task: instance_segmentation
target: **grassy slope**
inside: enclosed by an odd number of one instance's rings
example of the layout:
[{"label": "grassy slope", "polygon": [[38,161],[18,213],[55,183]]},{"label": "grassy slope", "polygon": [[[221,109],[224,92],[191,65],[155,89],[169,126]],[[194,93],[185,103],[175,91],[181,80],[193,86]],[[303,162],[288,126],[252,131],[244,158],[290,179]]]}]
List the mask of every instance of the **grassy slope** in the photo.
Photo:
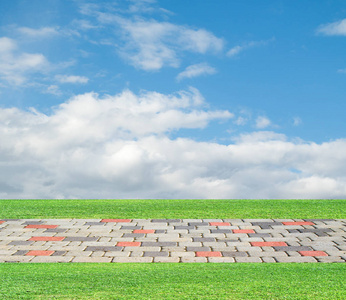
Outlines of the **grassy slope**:
[{"label": "grassy slope", "polygon": [[[346,275],[345,264],[0,264],[0,299],[126,299],[131,297],[137,299],[346,299]],[[346,200],[194,200],[49,200],[0,200],[0,218],[345,218]]]},{"label": "grassy slope", "polygon": [[0,200],[0,218],[243,218],[337,218],[342,219],[346,218],[346,200],[48,200]]}]

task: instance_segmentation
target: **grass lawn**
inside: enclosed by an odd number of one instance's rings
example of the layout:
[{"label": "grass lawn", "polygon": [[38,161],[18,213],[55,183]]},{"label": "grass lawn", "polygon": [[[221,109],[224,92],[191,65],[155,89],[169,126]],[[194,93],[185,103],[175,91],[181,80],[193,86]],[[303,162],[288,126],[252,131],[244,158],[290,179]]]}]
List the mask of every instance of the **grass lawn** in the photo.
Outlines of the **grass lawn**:
[{"label": "grass lawn", "polygon": [[346,200],[48,200],[0,200],[0,218],[111,218],[239,218],[243,219],[250,218],[333,218],[341,219],[346,218]]},{"label": "grass lawn", "polygon": [[[130,298],[139,299],[346,299],[346,272],[345,264],[294,264],[257,264],[253,263],[223,264],[109,264],[9,264],[1,263],[0,268],[0,299],[126,299]],[[0,200],[0,218],[210,218],[346,218],[346,200],[340,200],[48,200]]]}]

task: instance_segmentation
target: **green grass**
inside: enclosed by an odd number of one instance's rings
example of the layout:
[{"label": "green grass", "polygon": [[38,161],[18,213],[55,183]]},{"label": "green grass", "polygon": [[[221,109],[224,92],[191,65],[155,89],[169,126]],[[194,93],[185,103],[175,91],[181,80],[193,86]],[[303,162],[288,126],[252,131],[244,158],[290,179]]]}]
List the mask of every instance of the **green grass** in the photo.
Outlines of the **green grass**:
[{"label": "green grass", "polygon": [[132,299],[295,299],[346,299],[345,272],[344,264],[0,264],[1,280],[0,299]]},{"label": "green grass", "polygon": [[[9,264],[1,263],[0,268],[0,299],[158,299],[346,299],[346,274],[345,264],[282,264],[253,264],[249,263],[227,264],[67,264]],[[346,218],[346,200],[48,200],[0,200],[0,218]]]},{"label": "green grass", "polygon": [[0,200],[0,218],[243,218],[346,218],[346,200]]}]

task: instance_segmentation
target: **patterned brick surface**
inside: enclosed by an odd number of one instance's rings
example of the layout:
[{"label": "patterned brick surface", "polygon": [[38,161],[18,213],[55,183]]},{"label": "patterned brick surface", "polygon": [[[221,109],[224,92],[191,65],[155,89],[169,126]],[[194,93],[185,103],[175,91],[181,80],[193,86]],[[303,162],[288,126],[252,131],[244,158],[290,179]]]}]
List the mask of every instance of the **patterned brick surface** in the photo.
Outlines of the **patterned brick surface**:
[{"label": "patterned brick surface", "polygon": [[47,219],[35,220],[13,219],[0,219],[0,262],[30,262],[34,263],[55,262],[142,262],[149,263],[178,262],[191,263],[195,262],[228,263],[251,262],[256,263],[293,262],[320,263],[337,262],[341,263],[346,261],[346,220],[321,219],[164,219]]}]

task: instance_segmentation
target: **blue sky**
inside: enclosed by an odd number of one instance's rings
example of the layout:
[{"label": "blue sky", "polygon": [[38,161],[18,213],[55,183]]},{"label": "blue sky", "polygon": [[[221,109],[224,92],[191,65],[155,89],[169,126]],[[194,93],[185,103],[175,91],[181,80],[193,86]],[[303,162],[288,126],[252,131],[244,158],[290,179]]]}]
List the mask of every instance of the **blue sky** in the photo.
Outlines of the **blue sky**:
[{"label": "blue sky", "polygon": [[0,158],[0,198],[290,198],[346,198],[346,174],[342,167],[346,165],[345,115],[346,107],[346,68],[345,53],[346,31],[346,5],[344,1],[289,1],[211,1],[149,0],[107,1],[1,1],[0,9]]}]

